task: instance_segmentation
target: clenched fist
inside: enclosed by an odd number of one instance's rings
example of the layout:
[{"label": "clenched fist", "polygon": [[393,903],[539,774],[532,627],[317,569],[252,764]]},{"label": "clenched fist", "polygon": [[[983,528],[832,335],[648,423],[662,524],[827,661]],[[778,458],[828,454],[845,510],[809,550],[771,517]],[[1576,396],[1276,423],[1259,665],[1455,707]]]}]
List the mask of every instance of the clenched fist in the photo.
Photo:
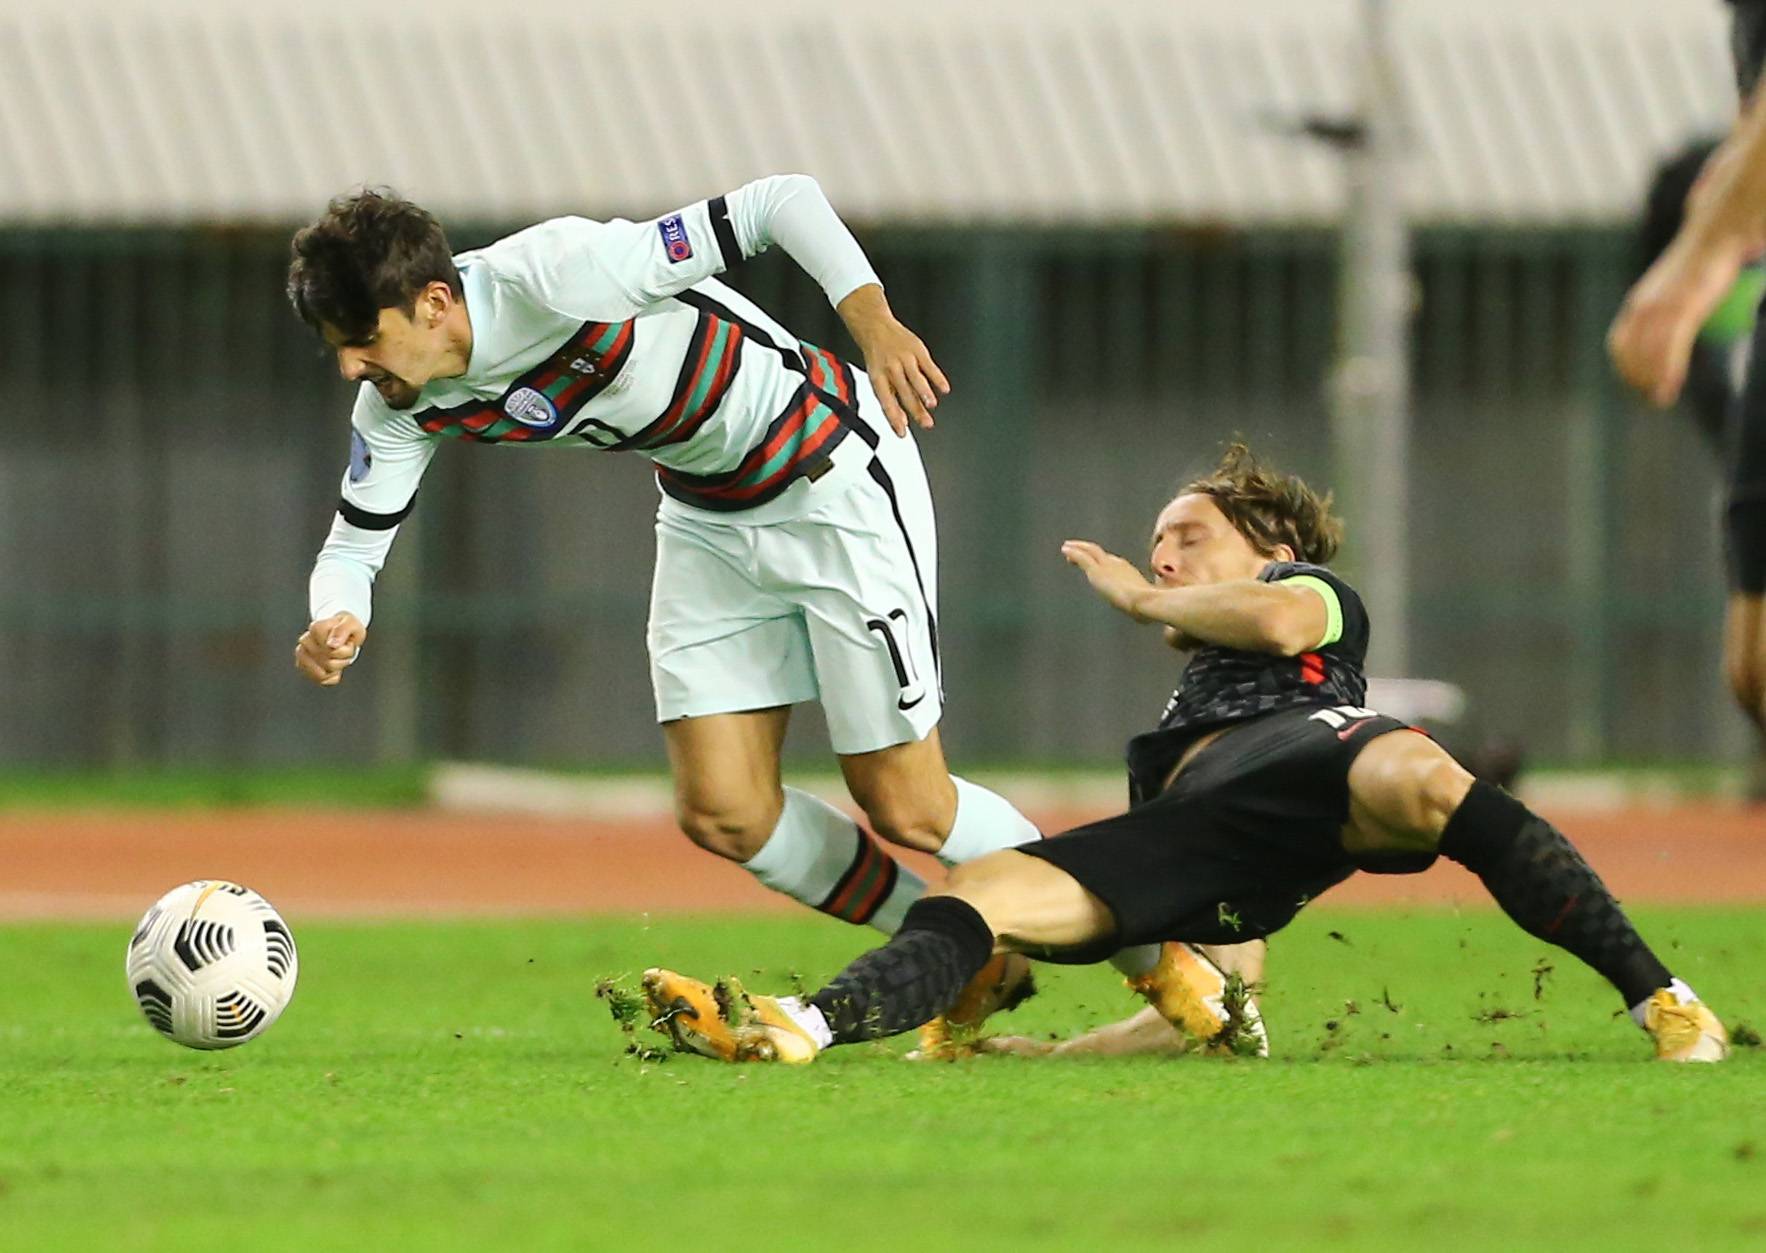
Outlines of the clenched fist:
[{"label": "clenched fist", "polygon": [[294,654],[296,668],[303,675],[320,686],[334,686],[341,682],[343,669],[354,662],[365,639],[366,626],[352,614],[345,612],[312,622],[296,643]]}]

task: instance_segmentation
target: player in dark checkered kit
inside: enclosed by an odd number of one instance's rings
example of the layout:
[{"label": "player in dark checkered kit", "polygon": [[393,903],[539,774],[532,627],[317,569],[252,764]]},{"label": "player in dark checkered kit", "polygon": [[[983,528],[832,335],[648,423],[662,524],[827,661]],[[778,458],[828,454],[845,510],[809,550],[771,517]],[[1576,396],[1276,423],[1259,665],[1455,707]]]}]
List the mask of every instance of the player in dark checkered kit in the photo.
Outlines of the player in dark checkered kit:
[{"label": "player in dark checkered kit", "polygon": [[[1133,564],[1090,543],[1071,540],[1062,550],[1106,602],[1139,621],[1161,625],[1170,644],[1193,653],[1158,728],[1129,742],[1132,806],[1127,813],[959,867],[944,889],[913,905],[891,943],[862,957],[807,999],[723,994],[670,971],[651,970],[644,980],[653,1007],[679,1046],[726,1060],[811,1061],[822,1049],[908,1030],[945,1008],[995,951],[1015,951],[1059,961],[1092,962],[1124,945],[1226,943],[1270,935],[1307,903],[1357,870],[1415,873],[1443,854],[1474,871],[1517,925],[1577,956],[1608,979],[1667,1061],[1718,1060],[1728,1053],[1724,1027],[1647,947],[1594,873],[1560,832],[1512,796],[1472,777],[1430,738],[1362,706],[1369,617],[1354,590],[1326,567],[1342,532],[1328,505],[1296,478],[1272,472],[1235,445],[1214,473],[1189,484],[1163,509],[1153,533],[1151,583]],[[1192,1035],[1221,1032],[1218,1006],[1195,1004],[1191,982],[1173,981],[1177,995],[1151,998],[1163,1016]]]}]

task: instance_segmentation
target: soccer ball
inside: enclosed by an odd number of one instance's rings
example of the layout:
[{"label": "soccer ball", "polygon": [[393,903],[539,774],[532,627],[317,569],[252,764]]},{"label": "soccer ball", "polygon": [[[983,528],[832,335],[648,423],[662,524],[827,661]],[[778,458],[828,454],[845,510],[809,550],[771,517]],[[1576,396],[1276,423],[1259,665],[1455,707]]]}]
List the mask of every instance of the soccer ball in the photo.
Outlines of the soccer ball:
[{"label": "soccer ball", "polygon": [[129,988],[149,1023],[164,1036],[187,1047],[208,1050],[234,1047],[261,1034],[279,1017],[293,996],[299,969],[293,936],[279,914],[263,897],[243,886],[219,880],[200,880],[180,886],[163,896],[144,916],[127,946],[126,971]]}]

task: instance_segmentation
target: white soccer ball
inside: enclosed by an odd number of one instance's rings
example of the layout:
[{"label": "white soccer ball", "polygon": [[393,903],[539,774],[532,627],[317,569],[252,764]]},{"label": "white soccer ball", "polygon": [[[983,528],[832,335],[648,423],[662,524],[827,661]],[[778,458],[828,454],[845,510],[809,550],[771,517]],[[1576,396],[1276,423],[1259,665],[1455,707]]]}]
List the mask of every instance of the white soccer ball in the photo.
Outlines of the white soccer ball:
[{"label": "white soccer ball", "polygon": [[226,881],[199,880],[169,891],[145,914],[128,945],[126,968],[129,989],[150,1024],[165,1037],[191,1048],[208,1050],[234,1047],[258,1036],[277,1020],[292,998],[298,974],[298,958],[291,932],[276,910],[255,891]]}]

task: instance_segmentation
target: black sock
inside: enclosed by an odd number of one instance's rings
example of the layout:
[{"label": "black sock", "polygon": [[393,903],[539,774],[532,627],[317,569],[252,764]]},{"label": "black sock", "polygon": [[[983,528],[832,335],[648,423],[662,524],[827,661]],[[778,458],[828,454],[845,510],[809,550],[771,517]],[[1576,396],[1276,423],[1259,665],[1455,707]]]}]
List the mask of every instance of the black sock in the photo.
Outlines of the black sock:
[{"label": "black sock", "polygon": [[971,905],[953,896],[923,897],[908,909],[899,929],[886,945],[861,955],[809,1001],[823,1013],[836,1044],[883,1038],[916,1028],[951,1006],[992,955],[994,938],[981,916]]},{"label": "black sock", "polygon": [[1486,782],[1478,781],[1449,820],[1439,843],[1439,852],[1476,873],[1504,911],[1528,933],[1566,949],[1609,980],[1632,1007],[1671,983],[1671,975],[1646,945],[1595,873],[1561,833],[1509,794]]}]

